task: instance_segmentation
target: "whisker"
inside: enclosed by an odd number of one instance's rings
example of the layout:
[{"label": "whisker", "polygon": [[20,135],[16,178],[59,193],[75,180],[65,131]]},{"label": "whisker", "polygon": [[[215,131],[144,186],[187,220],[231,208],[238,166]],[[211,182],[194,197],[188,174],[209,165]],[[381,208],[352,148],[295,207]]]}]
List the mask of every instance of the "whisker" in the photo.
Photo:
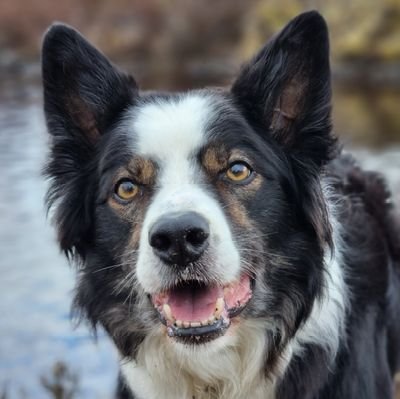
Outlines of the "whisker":
[{"label": "whisker", "polygon": [[116,264],[108,266],[92,271],[91,273],[94,274],[101,272],[105,270],[114,269],[114,268],[118,268],[122,267],[126,265],[126,263],[118,263],[120,264]]}]

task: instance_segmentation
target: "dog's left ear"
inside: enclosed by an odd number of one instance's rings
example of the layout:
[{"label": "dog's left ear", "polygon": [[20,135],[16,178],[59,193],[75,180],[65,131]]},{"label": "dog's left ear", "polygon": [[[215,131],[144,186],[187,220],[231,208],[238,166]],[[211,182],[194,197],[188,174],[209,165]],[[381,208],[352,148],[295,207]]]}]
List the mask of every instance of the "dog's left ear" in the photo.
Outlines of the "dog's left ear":
[{"label": "dog's left ear", "polygon": [[44,91],[44,107],[50,134],[57,136],[69,136],[77,141],[86,141],[89,145],[93,145],[107,129],[118,115],[130,104],[134,102],[138,89],[136,83],[133,78],[121,72],[98,50],[87,41],[82,35],[72,28],[64,24],[56,23],[49,29],[44,37],[42,55],[42,71]]},{"label": "dog's left ear", "polygon": [[253,126],[271,136],[292,156],[302,161],[311,161],[317,168],[327,162],[331,156],[335,141],[331,135],[331,91],[329,57],[329,43],[327,26],[323,18],[315,10],[300,15],[294,19],[255,56],[243,69],[231,89],[235,99],[249,121]]},{"label": "dog's left ear", "polygon": [[68,254],[77,253],[84,257],[84,251],[91,239],[93,228],[93,205],[96,183],[94,178],[98,143],[127,109],[137,101],[138,91],[135,81],[129,76],[121,72],[99,51],[74,29],[62,24],[55,24],[49,29],[44,38],[42,57],[42,69],[44,92],[44,107],[48,130],[52,138],[49,159],[45,172],[50,181],[47,197],[48,207],[55,205],[54,219],[58,228],[58,238],[62,249]]}]

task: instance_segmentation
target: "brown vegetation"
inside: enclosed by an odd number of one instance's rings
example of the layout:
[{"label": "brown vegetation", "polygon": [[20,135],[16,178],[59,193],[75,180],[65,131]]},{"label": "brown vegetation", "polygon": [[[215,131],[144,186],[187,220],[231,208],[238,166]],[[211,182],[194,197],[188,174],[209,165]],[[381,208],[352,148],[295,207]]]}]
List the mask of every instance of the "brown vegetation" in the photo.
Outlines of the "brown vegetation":
[{"label": "brown vegetation", "polygon": [[224,58],[233,54],[241,58],[248,56],[289,19],[302,11],[313,8],[319,9],[329,21],[332,39],[334,59],[341,60],[367,59],[372,60],[400,61],[400,2],[396,0],[353,0],[331,0],[327,1],[309,0],[222,0],[217,2],[212,0],[73,0],[66,2],[56,2],[52,0],[3,0],[0,9],[0,48],[14,48],[25,55],[37,56],[41,37],[46,28],[55,20],[63,21],[75,26],[110,55],[136,61],[157,61],[167,69],[193,58],[198,59]]},{"label": "brown vegetation", "polygon": [[[62,362],[56,362],[52,368],[48,375],[42,376],[40,378],[41,385],[47,394],[46,397],[50,399],[75,399],[79,390],[79,379],[77,374],[70,370],[66,364]],[[9,399],[8,390],[6,385],[0,393],[0,399]],[[27,399],[31,396],[26,392],[24,387],[20,387],[20,393],[21,399]]]}]

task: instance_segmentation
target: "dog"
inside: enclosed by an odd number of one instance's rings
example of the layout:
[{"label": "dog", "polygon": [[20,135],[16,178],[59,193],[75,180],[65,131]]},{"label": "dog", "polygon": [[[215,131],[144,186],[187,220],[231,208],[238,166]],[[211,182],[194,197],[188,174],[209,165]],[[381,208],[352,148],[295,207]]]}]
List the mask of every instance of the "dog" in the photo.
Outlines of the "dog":
[{"label": "dog", "polygon": [[135,79],[121,72],[73,28],[57,23],[45,34],[42,57],[45,115],[51,139],[49,157],[45,172],[50,184],[46,202],[52,210],[61,249],[78,267],[74,309],[95,328],[101,324],[114,342],[120,356],[119,398],[152,399],[243,399],[392,398],[394,388],[393,377],[400,367],[400,231],[388,188],[379,173],[364,171],[351,156],[342,150],[331,130],[331,87],[328,32],[324,19],[314,10],[295,17],[244,66],[230,88],[194,90],[182,93],[139,92]]}]

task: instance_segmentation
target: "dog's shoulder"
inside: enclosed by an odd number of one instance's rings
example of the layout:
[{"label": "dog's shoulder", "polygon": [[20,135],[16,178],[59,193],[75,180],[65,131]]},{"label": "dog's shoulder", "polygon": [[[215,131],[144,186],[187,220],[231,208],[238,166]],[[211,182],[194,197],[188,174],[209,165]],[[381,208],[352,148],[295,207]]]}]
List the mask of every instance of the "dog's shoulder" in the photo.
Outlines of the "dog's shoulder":
[{"label": "dog's shoulder", "polygon": [[351,154],[347,153],[342,153],[327,166],[327,175],[334,192],[335,202],[339,204],[338,208],[340,217],[345,229],[344,233],[346,236],[346,229],[354,232],[354,229],[361,228],[358,233],[374,237],[379,237],[384,240],[387,251],[391,258],[397,262],[400,262],[400,220],[398,211],[393,201],[393,196],[389,188],[385,178],[379,171],[370,171],[363,168]]},{"label": "dog's shoulder", "polygon": [[[326,166],[325,178],[329,183],[329,196],[336,219],[334,228],[341,238],[336,244],[341,254],[341,264],[344,275],[347,301],[345,334],[342,339],[335,361],[337,367],[336,372],[326,376],[320,373],[324,354],[319,347],[305,346],[301,357],[291,364],[280,387],[278,398],[307,397],[315,385],[321,384],[322,378],[326,380],[318,395],[312,397],[325,398],[361,397],[365,398],[390,397],[390,386],[379,385],[383,377],[389,381],[400,366],[400,347],[398,340],[400,333],[400,264],[399,249],[400,245],[399,222],[395,215],[396,211],[392,202],[392,195],[384,178],[379,172],[364,170],[352,155],[340,154]],[[297,378],[300,369],[308,369],[300,383]],[[358,393],[354,395],[354,386],[361,387]],[[380,375],[376,375],[376,370],[380,370]]]}]

